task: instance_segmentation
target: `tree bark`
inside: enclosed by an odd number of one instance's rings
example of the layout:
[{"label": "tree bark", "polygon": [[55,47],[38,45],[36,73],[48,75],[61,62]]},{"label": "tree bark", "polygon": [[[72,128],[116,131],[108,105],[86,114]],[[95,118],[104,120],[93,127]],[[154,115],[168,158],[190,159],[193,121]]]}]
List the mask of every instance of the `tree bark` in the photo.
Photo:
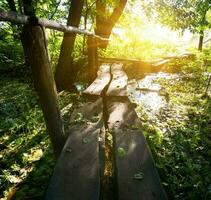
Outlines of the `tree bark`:
[{"label": "tree bark", "polygon": [[198,48],[199,51],[202,51],[203,43],[204,36],[204,32],[202,31],[200,31],[199,41]]},{"label": "tree bark", "polygon": [[25,15],[34,16],[35,16],[35,12],[34,8],[32,4],[32,0],[22,0],[23,4],[23,8],[24,12]]},{"label": "tree bark", "polygon": [[[106,10],[106,6],[105,2],[101,0],[97,0],[96,3],[96,8],[97,12],[96,17],[96,28],[95,33],[100,36],[102,37],[109,38],[113,28],[119,19],[126,5],[127,1],[128,0],[119,0],[119,2],[117,6],[114,9],[111,15],[109,16],[107,16]],[[99,47],[102,48],[106,48],[108,44],[108,41],[99,41]]]},{"label": "tree bark", "polygon": [[96,38],[92,37],[93,36],[88,36],[87,41],[88,58],[88,76],[89,76],[88,78],[90,83],[94,81],[94,80],[97,76],[97,71],[98,65],[97,60],[98,62],[97,53],[97,45]]},{"label": "tree bark", "polygon": [[[82,34],[90,36],[93,36],[100,39],[101,40],[107,40],[104,38],[102,38],[89,31],[71,26],[61,24],[55,21],[41,18],[36,18],[39,24],[47,28],[63,32],[68,33]],[[11,11],[2,11],[0,8],[0,21],[8,21],[17,24],[28,24],[30,21],[30,17],[27,15],[21,15]]]},{"label": "tree bark", "polygon": [[24,25],[22,36],[24,44],[27,49],[26,54],[27,52],[27,57],[32,70],[32,72],[35,88],[38,94],[40,102],[47,128],[47,132],[49,133],[50,137],[56,157],[58,157],[63,147],[64,143],[64,130],[58,104],[56,88],[55,84],[54,79],[53,73],[51,69],[46,43],[45,35],[42,27],[38,25],[29,25]]},{"label": "tree bark", "polygon": [[18,5],[19,11],[22,15],[23,13],[23,5],[21,0],[18,0]]},{"label": "tree bark", "polygon": [[16,8],[14,0],[7,0],[10,10],[16,12]]},{"label": "tree bark", "polygon": [[[55,74],[55,78],[57,86],[57,89],[60,91],[66,89],[71,89],[75,80],[76,76],[76,70],[73,65],[72,60],[72,53],[76,36],[76,33],[64,33],[63,41],[62,42],[60,54]],[[78,27],[80,22],[83,6],[84,0],[71,0],[71,5],[69,10],[69,14],[67,24],[71,26]]]}]

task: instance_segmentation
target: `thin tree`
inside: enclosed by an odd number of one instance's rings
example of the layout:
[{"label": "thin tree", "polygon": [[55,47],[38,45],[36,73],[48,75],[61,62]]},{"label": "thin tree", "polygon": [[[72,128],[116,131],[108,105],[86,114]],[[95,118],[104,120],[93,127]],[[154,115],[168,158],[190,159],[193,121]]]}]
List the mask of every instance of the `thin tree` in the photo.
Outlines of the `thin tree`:
[{"label": "thin tree", "polygon": [[[116,6],[111,14],[109,15],[106,2],[102,0],[96,0],[96,27],[95,32],[96,34],[101,36],[102,37],[109,38],[111,34],[113,28],[119,19],[126,5],[127,1],[128,0],[119,0],[118,4]],[[100,41],[99,47],[104,48],[106,48],[108,44],[108,41]]]},{"label": "thin tree", "polygon": [[[74,68],[72,60],[72,54],[76,37],[76,33],[64,33],[60,54],[57,67],[56,68],[55,77],[57,88],[60,91],[66,89],[71,89],[75,80],[76,75],[76,71]],[[72,0],[70,6],[69,13],[67,21],[67,25],[78,27],[80,22],[84,1],[85,0]]]}]

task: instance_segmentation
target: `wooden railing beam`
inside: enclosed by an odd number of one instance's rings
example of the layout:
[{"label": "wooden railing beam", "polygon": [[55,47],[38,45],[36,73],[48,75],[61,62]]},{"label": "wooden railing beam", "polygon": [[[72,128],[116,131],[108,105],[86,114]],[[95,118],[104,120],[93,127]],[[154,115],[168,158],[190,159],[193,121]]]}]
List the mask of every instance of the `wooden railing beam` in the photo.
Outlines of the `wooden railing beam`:
[{"label": "wooden railing beam", "polygon": [[[97,38],[101,40],[108,40],[107,38],[103,38],[89,31],[71,26],[63,25],[55,21],[46,19],[36,18],[38,22],[38,24],[50,29],[52,29],[63,32],[72,33],[82,34],[90,36]],[[0,10],[0,21],[7,21],[18,24],[28,24],[30,21],[30,16],[17,14],[16,12],[9,11],[5,11],[1,9]]]}]

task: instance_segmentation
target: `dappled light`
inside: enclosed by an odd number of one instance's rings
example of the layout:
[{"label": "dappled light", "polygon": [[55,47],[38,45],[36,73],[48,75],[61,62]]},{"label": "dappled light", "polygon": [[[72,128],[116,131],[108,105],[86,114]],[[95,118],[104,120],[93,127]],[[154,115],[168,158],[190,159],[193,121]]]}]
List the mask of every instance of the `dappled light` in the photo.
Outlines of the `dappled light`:
[{"label": "dappled light", "polygon": [[211,0],[146,0],[142,1],[124,0],[49,0],[43,1],[27,0],[1,0],[0,6],[0,200],[69,200],[134,200],[138,199],[161,200],[171,199],[180,200],[211,199],[211,60]]}]

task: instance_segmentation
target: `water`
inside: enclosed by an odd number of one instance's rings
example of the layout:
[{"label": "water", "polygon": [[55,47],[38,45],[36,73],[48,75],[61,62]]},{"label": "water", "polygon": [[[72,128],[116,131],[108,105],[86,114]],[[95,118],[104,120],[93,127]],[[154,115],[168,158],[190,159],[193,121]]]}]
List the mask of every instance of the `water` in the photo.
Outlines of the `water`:
[{"label": "water", "polygon": [[158,73],[154,73],[146,75],[143,79],[135,80],[137,79],[132,79],[128,81],[128,83],[127,92],[130,99],[130,100],[138,105],[142,105],[148,111],[152,114],[158,113],[161,108],[167,106],[168,102],[166,95],[161,95],[161,90],[165,90],[160,85],[160,84],[154,82],[159,78],[170,79],[176,78],[179,76],[171,74],[160,72]]}]

